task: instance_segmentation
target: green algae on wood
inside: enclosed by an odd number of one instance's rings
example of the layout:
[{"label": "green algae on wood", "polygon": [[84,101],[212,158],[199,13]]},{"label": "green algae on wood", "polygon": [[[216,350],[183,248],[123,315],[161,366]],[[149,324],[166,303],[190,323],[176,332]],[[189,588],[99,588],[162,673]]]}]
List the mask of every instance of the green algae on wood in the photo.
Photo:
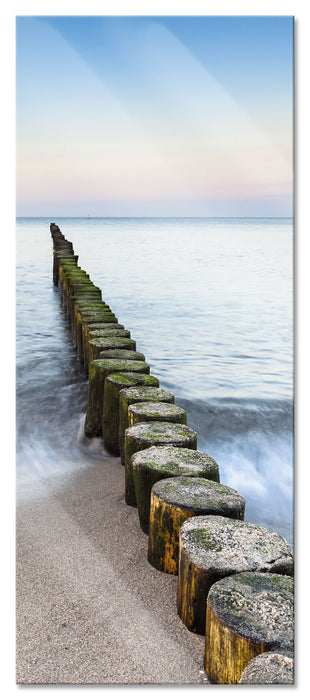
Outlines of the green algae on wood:
[{"label": "green algae on wood", "polygon": [[[109,328],[107,323],[107,329],[102,328],[96,331],[88,331],[87,326],[84,326],[83,331],[83,349],[85,370],[88,371],[88,366],[89,362],[95,359],[100,359],[101,346],[99,342],[106,340],[111,340],[117,338],[123,338],[130,339],[130,331],[125,329]],[[127,348],[134,350],[136,349],[134,342]]]},{"label": "green algae on wood", "polygon": [[291,547],[281,536],[263,527],[251,523],[234,520],[223,516],[204,515],[190,518],[180,527],[177,606],[178,612],[183,622],[190,630],[199,634],[205,634],[206,602],[208,593],[212,585],[221,578],[246,571],[274,572],[292,576],[294,571],[294,562]]},{"label": "green algae on wood", "polygon": [[[158,379],[149,375],[140,375],[128,372],[126,373],[114,374],[107,377],[105,381],[102,427],[104,443],[107,450],[116,455],[120,455],[119,430],[119,393],[125,387],[139,384],[145,387],[157,387],[159,383]],[[131,351],[124,351],[114,351],[117,352],[127,352],[140,355]],[[137,357],[132,359],[141,359],[145,357],[143,355],[142,358]]]},{"label": "green algae on wood", "polygon": [[83,345],[84,353],[86,349],[87,351],[90,334],[95,331],[103,331],[105,335],[107,330],[125,330],[123,325],[118,323],[102,322],[100,323],[94,323],[90,324],[84,323],[82,327],[83,331]]},{"label": "green algae on wood", "polygon": [[[102,419],[104,395],[104,385],[105,379],[108,375],[124,371],[143,374],[149,374],[150,370],[150,366],[144,362],[129,360],[109,359],[107,360],[95,360],[90,362],[89,369],[88,401],[85,422],[85,426],[84,430],[87,437],[94,437],[102,435]],[[118,339],[124,341],[130,342],[128,339]]]},{"label": "green algae on wood", "polygon": [[128,505],[137,506],[136,500],[131,465],[131,458],[134,453],[145,449],[154,445],[171,445],[193,449],[197,449],[197,432],[185,425],[169,423],[167,422],[155,421],[147,423],[139,423],[126,429],[124,435],[125,484],[125,500]]},{"label": "green algae on wood", "polygon": [[[77,308],[83,308],[80,303],[84,304],[87,303],[89,304],[92,300],[97,299],[91,291],[87,290],[88,291],[80,291],[73,294],[69,296],[68,300],[68,304],[69,312],[71,317],[72,323],[74,323],[74,319],[76,312]],[[102,308],[106,311],[110,311],[109,307],[103,306],[98,307]]]},{"label": "green algae on wood", "polygon": [[62,288],[64,303],[67,308],[69,308],[69,300],[73,295],[79,291],[83,293],[92,294],[100,303],[101,297],[101,291],[91,283],[86,284],[86,283],[81,281],[77,282],[77,281],[73,282],[67,279],[64,283]]},{"label": "green algae on wood", "polygon": [[218,684],[238,684],[245,668],[254,656],[274,650],[288,652],[293,652],[294,642],[294,582],[292,577],[273,573],[247,572],[226,577],[215,583],[210,589],[207,600],[205,650],[205,670],[210,682]]},{"label": "green algae on wood", "polygon": [[157,481],[171,477],[180,476],[187,476],[205,478],[209,480],[219,482],[219,468],[214,459],[204,453],[194,450],[186,448],[180,448],[168,445],[169,446],[154,446],[136,453],[131,457],[131,466],[134,484],[139,517],[141,527],[144,532],[148,534],[151,493],[151,489]]},{"label": "green algae on wood", "polygon": [[157,421],[163,421],[187,425],[187,415],[185,409],[170,403],[149,401],[149,402],[142,401],[128,406],[128,420],[129,426],[142,422]]},{"label": "green algae on wood", "polygon": [[110,307],[96,297],[93,292],[89,291],[85,292],[85,290],[83,293],[79,292],[75,292],[72,296],[73,304],[73,316],[75,317],[78,312],[84,312],[101,311],[105,313],[112,313]]},{"label": "green algae on wood", "polygon": [[150,508],[148,560],[157,569],[176,575],[178,571],[179,543],[179,531],[181,526],[187,519],[196,515],[211,514],[222,515],[237,519],[244,519],[245,500],[238,492],[220,483],[197,477],[181,476],[160,480],[152,487]]},{"label": "green algae on wood", "polygon": [[98,310],[94,309],[95,310],[79,308],[77,312],[77,317],[82,323],[86,323],[88,324],[96,322],[101,322],[118,323],[118,320],[114,313],[99,309]]},{"label": "green algae on wood", "polygon": [[75,320],[74,324],[75,330],[75,338],[79,356],[83,358],[84,346],[84,327],[89,325],[91,323],[118,323],[118,319],[116,318],[114,314],[102,312],[101,311],[97,313],[95,312],[84,314],[79,308],[75,316]]},{"label": "green algae on wood", "polygon": [[125,465],[124,442],[124,438],[125,430],[129,427],[128,414],[128,406],[143,401],[152,401],[170,403],[174,403],[175,399],[173,394],[169,391],[161,388],[159,388],[159,381],[156,387],[148,387],[130,386],[127,388],[124,387],[120,392],[119,399],[119,438],[121,462]]},{"label": "green algae on wood", "polygon": [[130,331],[126,329],[117,328],[117,324],[105,324],[113,327],[111,328],[106,328],[102,327],[98,329],[91,329],[88,334],[89,341],[90,340],[108,336],[113,335],[120,337],[125,337],[130,338]]},{"label": "green algae on wood", "polygon": [[58,286],[59,274],[59,263],[60,257],[69,259],[76,264],[78,261],[78,255],[74,255],[74,253],[68,251],[67,253],[64,249],[62,256],[60,252],[54,251],[53,256],[53,282],[55,286]]},{"label": "green algae on wood", "polygon": [[136,351],[124,349],[112,349],[108,350],[100,351],[99,359],[107,359],[111,358],[118,359],[131,359],[136,360],[145,361],[145,357],[144,354]]},{"label": "green algae on wood", "polygon": [[106,349],[117,348],[121,348],[125,349],[136,350],[136,342],[129,338],[125,338],[114,335],[108,336],[107,336],[96,339],[91,340],[88,345],[89,353],[89,362],[94,360],[99,359],[100,352]]},{"label": "green algae on wood", "polygon": [[[116,331],[125,330],[123,325],[112,321],[107,320],[100,322],[91,323],[83,322],[81,325],[81,330],[83,342],[83,353],[85,365],[88,369],[89,357],[89,342],[91,338],[91,334],[96,331],[101,331],[100,335],[93,337],[101,337],[104,335],[111,335],[106,331]],[[127,333],[126,335],[122,337],[128,337]],[[118,336],[118,333],[114,334]]]}]

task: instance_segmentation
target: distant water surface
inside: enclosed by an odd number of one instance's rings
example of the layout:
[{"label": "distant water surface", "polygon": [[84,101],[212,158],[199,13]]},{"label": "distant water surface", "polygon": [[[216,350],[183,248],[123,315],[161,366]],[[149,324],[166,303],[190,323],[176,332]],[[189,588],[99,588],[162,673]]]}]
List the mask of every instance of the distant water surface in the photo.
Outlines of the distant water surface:
[{"label": "distant water surface", "polygon": [[138,351],[143,352],[161,386],[172,390],[178,404],[186,407],[189,425],[199,431],[198,448],[214,457],[220,466],[221,481],[239,490],[246,499],[246,520],[259,523],[277,531],[293,543],[293,227],[291,219],[158,219],[50,218],[19,218],[17,222],[17,480],[19,488],[50,475],[72,469],[72,459],[85,466],[90,458],[102,460],[104,456],[101,440],[84,440],[82,430],[87,398],[87,382],[72,342],[69,322],[62,311],[58,289],[52,285],[52,241],[48,224],[56,222],[79,256],[79,264],[102,290],[103,297],[136,341]]}]

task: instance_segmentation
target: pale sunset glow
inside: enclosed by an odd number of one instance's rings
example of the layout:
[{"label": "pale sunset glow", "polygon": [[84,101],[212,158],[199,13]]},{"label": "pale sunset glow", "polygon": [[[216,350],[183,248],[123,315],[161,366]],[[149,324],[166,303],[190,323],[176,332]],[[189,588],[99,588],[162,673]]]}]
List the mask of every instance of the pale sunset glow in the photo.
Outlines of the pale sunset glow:
[{"label": "pale sunset glow", "polygon": [[291,17],[55,17],[17,17],[17,215],[50,215],[137,216],[292,216],[292,179],[293,21]]}]

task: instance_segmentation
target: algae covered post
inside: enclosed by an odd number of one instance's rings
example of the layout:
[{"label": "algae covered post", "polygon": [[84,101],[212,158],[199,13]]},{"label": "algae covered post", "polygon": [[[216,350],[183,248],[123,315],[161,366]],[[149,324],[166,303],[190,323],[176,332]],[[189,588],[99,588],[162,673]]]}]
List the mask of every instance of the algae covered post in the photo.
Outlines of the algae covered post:
[{"label": "algae covered post", "polygon": [[294,596],[294,582],[292,577],[273,573],[248,572],[225,577],[211,587],[207,600],[205,654],[205,666],[207,675],[214,684],[239,684],[244,669],[254,657],[263,653],[275,650],[289,654],[293,652],[294,642],[294,620],[293,616]]},{"label": "algae covered post", "polygon": [[176,575],[178,571],[179,549],[179,534],[182,523],[193,516],[210,514],[223,515],[233,519],[244,520],[245,502],[242,496],[236,491],[220,483],[197,477],[185,476],[179,476],[158,481],[152,488],[151,497],[149,523],[148,560],[157,569]]},{"label": "algae covered post", "polygon": [[[157,481],[171,477],[178,476],[193,476],[207,479],[219,482],[219,468],[214,459],[196,450],[171,446],[154,446],[138,452],[133,455],[131,459],[131,465],[136,498],[140,523],[142,530],[147,534],[149,529],[149,519],[151,496],[151,489]],[[128,394],[130,390],[123,392]]]},{"label": "algae covered post", "polygon": [[[87,410],[85,422],[85,436],[92,437],[102,435],[102,423],[104,399],[104,393],[105,379],[110,375],[118,372],[125,371],[142,374],[150,374],[150,365],[142,361],[115,359],[99,359],[91,361],[89,367],[89,377],[88,400]],[[130,343],[133,341],[126,339],[115,339],[118,343],[122,342]],[[108,347],[109,341],[102,341],[101,346],[105,343]]]},{"label": "algae covered post", "polygon": [[294,571],[293,553],[290,546],[281,536],[261,526],[224,517],[220,515],[202,515],[188,519],[180,528],[179,546],[178,589],[177,600],[178,612],[183,622],[190,630],[200,634],[205,634],[206,601],[209,590],[216,581],[227,576],[245,571],[275,572],[292,576]]}]

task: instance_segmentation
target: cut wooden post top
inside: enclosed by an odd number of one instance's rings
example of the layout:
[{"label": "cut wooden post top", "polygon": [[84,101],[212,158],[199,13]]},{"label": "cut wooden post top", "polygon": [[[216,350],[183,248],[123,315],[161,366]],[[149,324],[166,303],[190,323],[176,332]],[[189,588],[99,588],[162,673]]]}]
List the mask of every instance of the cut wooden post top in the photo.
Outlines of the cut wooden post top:
[{"label": "cut wooden post top", "polygon": [[294,644],[294,579],[289,576],[273,573],[247,572],[226,577],[214,584],[209,591],[207,602],[207,620],[208,618],[208,608],[212,609],[212,613],[225,627],[230,629],[236,634],[257,644],[268,645],[270,651],[274,648],[282,650],[292,651]]},{"label": "cut wooden post top", "polygon": [[196,444],[197,440],[197,432],[185,425],[176,423],[170,424],[163,421],[154,421],[152,422],[144,423],[139,423],[126,429],[125,435],[128,440],[133,440],[142,441],[151,445],[154,444],[177,444],[185,442]]},{"label": "cut wooden post top", "polygon": [[258,570],[268,572],[284,573],[293,576],[294,564],[292,550],[288,542],[278,534],[258,525],[218,515],[201,515],[189,519],[180,528],[180,546],[195,567],[211,571],[218,571],[222,576],[226,574]]},{"label": "cut wooden post top", "polygon": [[229,517],[238,518],[243,518],[245,507],[245,499],[235,490],[220,483],[203,478],[187,476],[179,476],[158,481],[152,488],[152,492],[157,498],[178,508],[185,510],[196,512],[202,511],[207,512],[224,514]]},{"label": "cut wooden post top", "polygon": [[167,477],[177,475],[175,476],[188,475],[190,470],[192,476],[196,475],[200,477],[202,472],[208,473],[210,480],[219,481],[219,468],[215,460],[206,454],[197,450],[169,445],[152,446],[133,455],[131,459],[133,468],[141,470],[151,470],[160,474],[167,473]]}]

